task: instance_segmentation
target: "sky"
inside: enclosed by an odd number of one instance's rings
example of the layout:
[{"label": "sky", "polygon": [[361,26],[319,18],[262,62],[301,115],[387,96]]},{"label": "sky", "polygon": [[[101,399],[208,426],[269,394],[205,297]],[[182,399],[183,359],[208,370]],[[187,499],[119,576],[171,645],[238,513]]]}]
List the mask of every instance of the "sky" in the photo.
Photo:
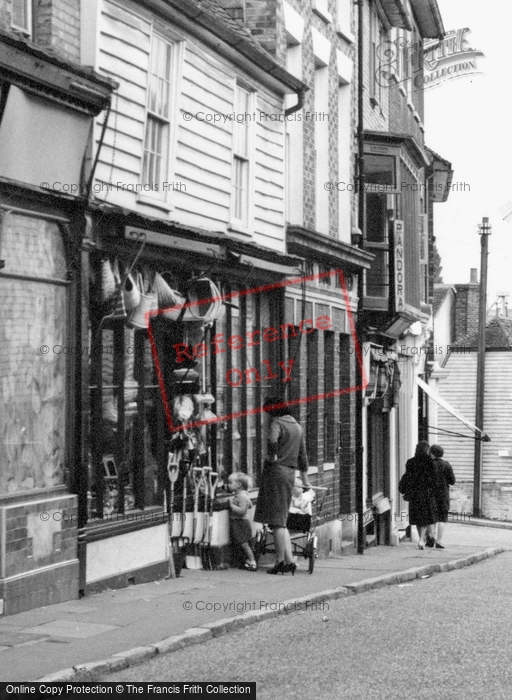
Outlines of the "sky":
[{"label": "sky", "polygon": [[[453,183],[465,183],[465,188],[451,190],[447,203],[434,204],[435,235],[442,262],[442,274],[444,283],[464,283],[470,281],[470,268],[477,268],[480,280],[480,238],[477,227],[486,215],[492,227],[489,243],[487,301],[488,307],[494,302],[499,292],[512,292],[512,219],[504,221],[499,209],[512,200],[512,137],[508,129],[512,113],[512,84],[510,72],[510,28],[512,24],[512,3],[508,0],[437,0],[446,31],[468,27],[467,40],[471,47],[483,51],[484,57],[477,57],[477,69],[483,73],[447,81],[425,91],[425,124],[426,144],[453,165]],[[508,303],[512,309],[512,296]]]}]

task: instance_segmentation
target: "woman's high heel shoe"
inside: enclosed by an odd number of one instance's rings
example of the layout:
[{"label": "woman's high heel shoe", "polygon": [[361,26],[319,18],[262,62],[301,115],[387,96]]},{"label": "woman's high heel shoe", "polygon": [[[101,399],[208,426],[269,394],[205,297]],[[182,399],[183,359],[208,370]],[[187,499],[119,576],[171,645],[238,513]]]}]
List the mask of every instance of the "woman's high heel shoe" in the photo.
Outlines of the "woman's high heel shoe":
[{"label": "woman's high heel shoe", "polygon": [[285,563],[286,562],[282,561],[274,565],[271,569],[267,570],[267,574],[270,574],[275,575],[279,573],[284,573]]},{"label": "woman's high heel shoe", "polygon": [[298,566],[294,563],[288,563],[290,564],[285,564],[282,570],[283,575],[285,573],[291,572],[293,577],[297,567]]}]

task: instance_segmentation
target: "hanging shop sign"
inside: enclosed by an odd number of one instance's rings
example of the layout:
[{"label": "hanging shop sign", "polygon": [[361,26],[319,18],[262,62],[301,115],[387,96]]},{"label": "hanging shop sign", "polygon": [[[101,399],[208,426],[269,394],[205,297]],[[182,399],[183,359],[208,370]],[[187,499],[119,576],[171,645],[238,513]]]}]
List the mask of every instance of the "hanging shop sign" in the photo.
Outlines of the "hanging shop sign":
[{"label": "hanging shop sign", "polygon": [[405,310],[405,295],[404,272],[404,222],[400,220],[395,220],[394,225],[394,296],[395,300],[394,311],[399,312]]}]

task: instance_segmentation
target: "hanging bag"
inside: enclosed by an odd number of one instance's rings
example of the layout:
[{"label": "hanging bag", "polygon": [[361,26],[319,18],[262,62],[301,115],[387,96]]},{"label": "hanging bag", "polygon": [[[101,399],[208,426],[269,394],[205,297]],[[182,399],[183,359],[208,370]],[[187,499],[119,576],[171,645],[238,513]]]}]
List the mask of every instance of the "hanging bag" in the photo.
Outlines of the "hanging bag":
[{"label": "hanging bag", "polygon": [[144,292],[145,288],[143,278],[141,274],[137,272],[137,283],[140,294],[140,301],[137,307],[132,312],[130,317],[129,324],[132,328],[141,329],[146,329],[149,323],[149,312],[157,310],[158,306],[156,294],[152,292]]},{"label": "hanging bag", "polygon": [[140,301],[140,292],[136,283],[136,281],[131,272],[126,277],[124,282],[123,289],[123,295],[125,307],[127,311],[131,311],[139,305]]},{"label": "hanging bag", "polygon": [[115,293],[111,301],[112,311],[108,316],[110,319],[117,320],[124,320],[127,316],[126,309],[124,301],[123,292],[121,288],[121,276],[118,261],[116,257],[112,269],[115,281]]},{"label": "hanging bag", "polygon": [[108,258],[103,258],[100,263],[100,301],[105,304],[111,301],[115,294],[116,288],[116,282],[110,261]]}]

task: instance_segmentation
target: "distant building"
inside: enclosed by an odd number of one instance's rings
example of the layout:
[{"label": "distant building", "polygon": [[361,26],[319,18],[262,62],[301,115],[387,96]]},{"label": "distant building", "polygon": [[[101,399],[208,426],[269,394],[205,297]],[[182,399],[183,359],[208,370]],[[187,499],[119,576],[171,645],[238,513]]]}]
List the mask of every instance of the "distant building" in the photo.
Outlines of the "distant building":
[{"label": "distant building", "polygon": [[[435,290],[437,300],[434,324],[434,347],[444,352],[433,355],[429,384],[425,389],[430,397],[428,418],[429,442],[441,444],[445,450],[445,457],[453,466],[457,482],[451,490],[451,510],[457,513],[471,513],[473,506],[473,492],[475,439],[480,439],[483,433],[474,426],[476,403],[476,379],[478,352],[478,320],[479,286],[476,280],[476,270],[472,270],[470,284],[436,285]],[[488,435],[490,442],[483,442],[482,485],[482,516],[490,518],[512,520],[512,441],[510,430],[512,415],[512,319],[502,316],[494,316],[487,323],[485,333],[486,354],[483,434]]]}]

